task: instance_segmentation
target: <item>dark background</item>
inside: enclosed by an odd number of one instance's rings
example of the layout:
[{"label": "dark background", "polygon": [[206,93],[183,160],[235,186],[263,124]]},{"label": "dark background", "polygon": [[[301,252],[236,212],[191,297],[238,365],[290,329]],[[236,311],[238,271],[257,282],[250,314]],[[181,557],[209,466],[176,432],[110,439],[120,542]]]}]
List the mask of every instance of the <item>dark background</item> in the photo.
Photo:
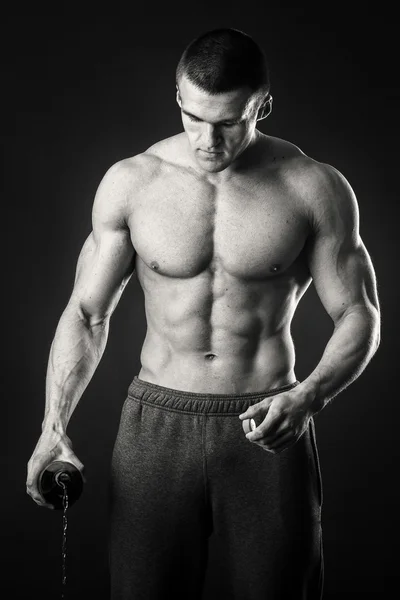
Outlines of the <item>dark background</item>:
[{"label": "dark background", "polygon": [[[398,423],[396,321],[397,284],[398,190],[399,76],[396,21],[390,13],[383,18],[363,14],[352,20],[335,5],[329,12],[266,8],[264,2],[239,5],[196,4],[160,11],[154,4],[83,15],[66,5],[56,13],[15,11],[2,17],[3,206],[7,209],[3,227],[3,382],[2,473],[2,586],[7,598],[39,597],[45,600],[61,597],[61,513],[39,509],[25,493],[26,466],[39,436],[44,407],[44,388],[48,354],[56,325],[72,289],[76,260],[91,226],[91,205],[99,181],[111,164],[183,129],[175,100],[174,71],[183,48],[202,31],[221,26],[238,27],[253,36],[265,50],[270,65],[274,111],[260,126],[261,131],[293,141],[308,155],[335,166],[348,178],[359,200],[362,236],[376,269],[383,318],[381,347],[365,372],[315,419],[324,486],[325,599],[386,598],[392,585],[396,588],[399,558]],[[67,431],[86,470],[87,482],[81,500],[69,510],[68,598],[108,599],[107,542],[107,486],[109,462],[127,386],[140,369],[139,355],[145,332],[143,293],[133,276],[112,319],[109,341],[103,359],[71,420]],[[297,378],[302,379],[315,367],[332,330],[312,286],[301,302],[292,328],[297,350]],[[213,574],[208,584],[217,596],[218,578]]]}]

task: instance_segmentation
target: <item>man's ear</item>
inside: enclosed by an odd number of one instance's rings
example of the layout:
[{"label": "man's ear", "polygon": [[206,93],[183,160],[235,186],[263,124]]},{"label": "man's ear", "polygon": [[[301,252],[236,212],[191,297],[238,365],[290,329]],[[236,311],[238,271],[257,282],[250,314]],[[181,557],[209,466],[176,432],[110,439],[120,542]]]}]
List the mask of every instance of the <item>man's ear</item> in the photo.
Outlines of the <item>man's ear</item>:
[{"label": "man's ear", "polygon": [[269,94],[268,94],[258,111],[257,120],[258,121],[262,120],[269,116],[272,111],[272,107],[273,97]]},{"label": "man's ear", "polygon": [[178,86],[176,84],[176,91],[177,89],[176,96],[176,100],[180,108],[182,105],[182,103],[180,94]]}]

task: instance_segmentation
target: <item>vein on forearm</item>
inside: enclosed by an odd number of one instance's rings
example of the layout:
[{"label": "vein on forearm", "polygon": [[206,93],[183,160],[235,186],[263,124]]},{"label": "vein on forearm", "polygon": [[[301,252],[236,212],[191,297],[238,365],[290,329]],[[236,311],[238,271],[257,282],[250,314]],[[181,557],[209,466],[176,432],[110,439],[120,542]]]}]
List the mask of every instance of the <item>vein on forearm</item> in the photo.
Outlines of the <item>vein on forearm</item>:
[{"label": "vein on forearm", "polygon": [[59,427],[65,429],[70,418],[80,398],[92,377],[105,349],[108,335],[109,323],[108,319],[91,320],[81,312],[72,307],[67,307],[59,322],[50,352],[46,381],[46,407],[44,421],[52,420]]},{"label": "vein on forearm", "polygon": [[361,306],[354,306],[343,314],[341,318],[337,320],[333,333],[327,344],[321,359],[315,369],[304,382],[305,386],[310,386],[313,390],[315,409],[320,410],[330,400],[342,391],[360,375],[372,358],[378,348],[380,340],[379,327],[379,318],[377,310]]}]

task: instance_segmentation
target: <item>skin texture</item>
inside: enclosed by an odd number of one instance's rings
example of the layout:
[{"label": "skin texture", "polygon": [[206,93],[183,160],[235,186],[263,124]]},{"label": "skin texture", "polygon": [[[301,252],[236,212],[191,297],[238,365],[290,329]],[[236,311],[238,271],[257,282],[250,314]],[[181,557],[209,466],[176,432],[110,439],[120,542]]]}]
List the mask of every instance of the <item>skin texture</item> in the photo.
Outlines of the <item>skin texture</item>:
[{"label": "skin texture", "polygon": [[[359,234],[358,204],[351,186],[335,168],[312,159],[290,142],[262,134],[256,127],[258,119],[263,118],[264,103],[245,88],[212,96],[198,89],[183,77],[177,86],[177,102],[181,109],[184,132],[159,142],[141,154],[121,161],[110,168],[99,185],[93,205],[93,230],[85,241],[78,261],[74,289],[59,322],[50,353],[47,376],[45,413],[40,437],[28,465],[27,491],[40,506],[48,506],[40,495],[37,484],[40,473],[52,460],[68,460],[84,471],[66,433],[67,423],[98,365],[106,345],[111,316],[131,275],[135,273],[144,291],[147,331],[141,352],[140,378],[166,387],[197,392],[233,394],[272,389],[295,381],[295,350],[289,329],[298,303],[312,281],[334,327],[320,363],[308,377],[292,390],[263,399],[240,416],[249,441],[260,445],[270,452],[280,452],[297,441],[308,427],[309,419],[361,374],[379,345],[380,319],[375,276],[372,263]],[[251,432],[249,419],[254,419],[256,428]]]}]

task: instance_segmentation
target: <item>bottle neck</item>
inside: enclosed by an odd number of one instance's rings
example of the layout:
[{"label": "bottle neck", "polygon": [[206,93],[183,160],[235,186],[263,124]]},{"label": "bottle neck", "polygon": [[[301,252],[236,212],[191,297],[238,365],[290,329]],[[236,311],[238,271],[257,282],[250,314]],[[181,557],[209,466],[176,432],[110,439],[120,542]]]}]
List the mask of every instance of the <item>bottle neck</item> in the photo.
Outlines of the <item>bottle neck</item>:
[{"label": "bottle neck", "polygon": [[56,473],[55,478],[56,483],[62,487],[64,485],[66,485],[71,482],[71,476],[67,473],[63,471]]}]

